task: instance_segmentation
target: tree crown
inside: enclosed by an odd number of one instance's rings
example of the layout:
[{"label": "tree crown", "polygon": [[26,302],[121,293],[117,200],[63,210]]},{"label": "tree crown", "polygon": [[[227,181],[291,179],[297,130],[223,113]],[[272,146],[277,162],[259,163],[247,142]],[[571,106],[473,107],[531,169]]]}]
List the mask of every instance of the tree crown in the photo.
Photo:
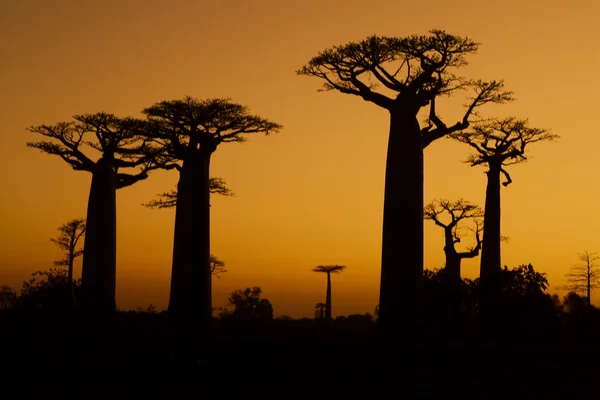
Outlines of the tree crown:
[{"label": "tree crown", "polygon": [[[503,81],[468,80],[454,74],[453,70],[467,65],[467,56],[476,53],[479,44],[468,37],[455,36],[440,30],[432,30],[429,35],[414,35],[403,38],[372,35],[359,42],[352,42],[321,51],[304,66],[298,70],[296,74],[319,77],[324,80],[322,91],[336,90],[340,92],[358,96],[390,111],[400,109],[416,115],[423,106],[430,105],[428,126],[421,130],[424,148],[435,140],[447,134],[468,127],[470,118],[477,108],[487,103],[504,103],[513,99],[512,92],[505,91]],[[465,106],[467,110],[461,120],[452,126],[446,126],[436,114],[435,107],[435,98],[440,95],[446,95],[462,89],[471,89],[474,93]],[[384,90],[375,90],[382,85]]]},{"label": "tree crown", "polygon": [[509,175],[502,167],[527,161],[525,154],[526,148],[531,143],[556,140],[558,136],[551,133],[546,129],[530,127],[527,119],[519,119],[512,117],[490,119],[476,123],[470,130],[452,133],[449,137],[460,142],[467,144],[475,150],[475,154],[471,154],[466,161],[472,166],[485,165],[491,168],[499,168],[506,178],[505,186],[512,182]]},{"label": "tree crown", "polygon": [[275,133],[282,129],[281,125],[256,115],[250,114],[247,107],[233,102],[229,99],[214,98],[202,100],[187,96],[180,100],[161,101],[142,111],[148,117],[152,124],[152,135],[155,141],[164,150],[162,164],[162,168],[175,168],[179,169],[178,165],[173,163],[182,159],[191,151],[199,150],[212,153],[221,142],[244,142],[247,134],[256,133],[262,133],[266,134]]},{"label": "tree crown", "polygon": [[321,265],[316,267],[312,269],[313,272],[330,273],[338,274],[342,272],[346,267],[347,266],[337,265],[333,265],[325,266]]},{"label": "tree crown", "polygon": [[153,161],[157,151],[143,135],[148,125],[144,121],[130,117],[121,118],[109,113],[102,112],[94,114],[83,114],[73,116],[73,121],[67,122],[60,122],[54,125],[29,126],[27,130],[41,135],[51,140],[28,142],[26,146],[38,149],[45,153],[59,156],[75,170],[94,172],[96,164],[92,157],[86,154],[85,147],[99,152],[102,159],[108,160],[117,173],[121,168],[130,168],[141,167],[141,171],[136,174],[122,173],[117,174],[117,188],[128,186],[139,180],[146,178],[148,171],[155,168]]}]

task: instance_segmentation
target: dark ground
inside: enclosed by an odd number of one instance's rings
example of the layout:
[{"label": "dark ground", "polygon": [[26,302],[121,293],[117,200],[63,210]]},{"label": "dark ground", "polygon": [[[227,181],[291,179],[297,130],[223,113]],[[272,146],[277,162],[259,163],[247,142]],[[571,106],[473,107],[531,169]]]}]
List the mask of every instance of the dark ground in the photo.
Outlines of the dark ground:
[{"label": "dark ground", "polygon": [[318,329],[306,323],[279,322],[265,326],[226,326],[215,329],[198,358],[185,351],[176,357],[176,348],[190,348],[180,339],[174,338],[157,320],[148,319],[143,321],[123,321],[111,335],[86,334],[76,326],[66,329],[57,321],[18,323],[4,319],[0,344],[2,393],[27,397],[43,395],[47,398],[156,398],[196,398],[219,399],[242,395],[246,398],[353,398],[386,399],[390,398],[425,399],[459,398],[464,399],[597,399],[600,395],[600,346],[597,341],[569,339],[537,340],[525,337],[499,341],[423,339],[415,343],[406,343],[393,350],[383,347],[374,326],[348,326]]}]

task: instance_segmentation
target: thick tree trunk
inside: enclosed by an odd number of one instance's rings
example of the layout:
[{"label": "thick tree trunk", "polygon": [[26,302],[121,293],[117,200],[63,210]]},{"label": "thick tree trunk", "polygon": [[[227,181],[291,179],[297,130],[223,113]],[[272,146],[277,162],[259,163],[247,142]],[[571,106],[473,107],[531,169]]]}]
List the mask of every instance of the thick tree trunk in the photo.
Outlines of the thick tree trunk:
[{"label": "thick tree trunk", "polygon": [[500,165],[494,165],[490,164],[490,168],[487,172],[487,183],[484,218],[483,238],[480,267],[480,282],[481,286],[480,297],[480,306],[479,311],[484,330],[486,329],[495,330],[494,326],[498,319],[499,315],[501,260],[501,214],[500,191]]},{"label": "thick tree trunk", "polygon": [[456,334],[460,324],[460,314],[461,302],[460,295],[461,277],[460,273],[461,257],[457,253],[446,252],[446,265],[444,275],[445,284],[444,285],[447,303],[448,333],[451,334]]},{"label": "thick tree trunk", "polygon": [[331,306],[332,308],[331,299],[331,276],[330,272],[327,272],[327,280],[326,299],[326,303],[325,318],[327,322],[331,322]]},{"label": "thick tree trunk", "polygon": [[419,124],[415,114],[394,111],[390,115],[390,130],[386,165],[382,244],[382,261],[380,287],[380,322],[385,331],[392,337],[396,337],[396,332],[406,335],[414,335],[418,316],[419,292],[423,269],[423,150]]},{"label": "thick tree trunk", "polygon": [[176,208],[172,271],[170,295],[168,310],[169,314],[181,327],[199,329],[203,331],[207,329],[212,318],[210,255],[210,215],[209,192],[209,173],[210,155],[198,152],[188,157],[183,163],[179,181]]},{"label": "thick tree trunk", "polygon": [[116,174],[111,162],[102,158],[97,162],[93,173],[87,211],[86,233],[84,243],[84,252],[82,266],[82,308],[89,312],[109,315],[115,311],[116,307],[115,295],[116,275]]}]

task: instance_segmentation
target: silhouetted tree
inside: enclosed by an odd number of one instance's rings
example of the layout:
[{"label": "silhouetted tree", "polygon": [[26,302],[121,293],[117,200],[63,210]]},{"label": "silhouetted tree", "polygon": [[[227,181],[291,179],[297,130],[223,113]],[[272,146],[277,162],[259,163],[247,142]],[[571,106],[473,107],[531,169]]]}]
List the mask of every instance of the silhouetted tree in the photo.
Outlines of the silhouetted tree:
[{"label": "silhouetted tree", "polygon": [[7,309],[14,307],[17,301],[17,295],[10,287],[6,285],[2,285],[0,288],[0,310]]},{"label": "silhouetted tree", "polygon": [[225,269],[225,262],[219,259],[215,256],[211,254],[210,257],[210,270],[212,275],[216,277],[220,277],[220,274],[227,272],[227,269]]},{"label": "silhouetted tree", "polygon": [[331,274],[338,274],[342,272],[346,267],[341,265],[331,265],[329,266],[319,266],[315,267],[312,271],[314,272],[325,273],[327,274],[326,305],[325,312],[325,320],[329,322],[331,321]]},{"label": "silhouetted tree", "polygon": [[[146,179],[148,171],[156,167],[150,162],[154,156],[153,150],[142,137],[145,127],[145,122],[134,118],[119,118],[112,114],[98,113],[73,116],[73,122],[61,122],[54,125],[31,126],[28,130],[52,139],[48,141],[30,142],[26,144],[30,147],[36,148],[46,153],[59,156],[75,170],[92,172],[92,178],[87,210],[86,230],[82,268],[82,306],[90,311],[113,312],[116,307],[115,299],[116,255],[116,190],[133,184],[140,180]],[[96,161],[84,154],[84,145],[100,152],[100,158]],[[130,170],[137,167],[141,167],[136,173],[124,173],[119,170]]]},{"label": "silhouetted tree", "polygon": [[[473,258],[478,255],[481,247],[480,232],[480,225],[477,219],[483,217],[483,212],[479,207],[469,202],[462,199],[453,202],[443,199],[429,204],[424,208],[424,213],[425,219],[431,220],[437,225],[444,229],[444,250],[446,262],[443,275],[444,283],[444,289],[448,310],[449,321],[451,324],[451,329],[457,326],[458,320],[460,316],[461,298],[461,287],[462,281],[460,267],[462,259],[467,258]],[[456,244],[461,242],[460,223],[467,219],[475,219],[475,232],[476,245],[472,247],[466,252],[458,252],[456,249]]]},{"label": "silhouetted tree", "polygon": [[326,319],[325,318],[325,314],[327,307],[325,303],[317,303],[315,306],[315,319],[320,320]]},{"label": "silhouetted tree", "polygon": [[564,289],[585,294],[587,305],[591,306],[591,295],[592,291],[600,286],[600,268],[595,263],[600,257],[595,253],[591,253],[586,250],[582,253],[578,253],[576,258],[583,263],[571,266],[571,272],[566,274],[567,284]]},{"label": "silhouetted tree", "polygon": [[[315,76],[324,80],[323,91],[333,90],[357,96],[387,110],[391,114],[385,178],[382,245],[382,261],[380,285],[380,316],[382,324],[400,328],[403,322],[409,321],[409,325],[416,323],[418,289],[423,269],[423,149],[436,139],[469,127],[469,120],[477,108],[487,103],[500,103],[511,100],[511,94],[503,90],[503,81],[469,81],[455,75],[452,70],[467,65],[467,56],[476,53],[479,44],[469,38],[454,36],[439,30],[432,30],[429,35],[415,35],[403,38],[371,36],[360,42],[354,42],[324,50],[296,73],[303,75]],[[464,88],[471,88],[475,92],[468,102],[466,111],[459,122],[450,126],[445,125],[435,111],[436,96],[447,95]],[[429,116],[426,126],[421,127],[418,120],[419,110],[429,105]],[[383,86],[383,90],[375,91],[376,83]]]},{"label": "silhouetted tree", "polygon": [[73,288],[73,268],[75,259],[83,254],[83,249],[77,249],[77,245],[80,239],[85,233],[86,228],[85,219],[74,219],[60,226],[58,229],[60,233],[58,237],[49,239],[61,249],[66,252],[62,260],[53,262],[55,266],[66,266],[68,270],[69,291],[73,299],[74,306],[77,306]]},{"label": "silhouetted tree", "polygon": [[[19,303],[26,308],[50,310],[66,310],[70,309],[72,302],[72,298],[69,292],[70,285],[68,279],[68,270],[52,268],[47,271],[39,271],[32,273],[31,278],[27,281],[23,282],[21,293],[19,297]],[[81,279],[73,281],[74,296],[78,297],[81,286]]]},{"label": "silhouetted tree", "polygon": [[477,152],[468,158],[467,162],[474,166],[482,165],[487,167],[487,181],[484,220],[482,252],[480,266],[481,289],[480,314],[484,323],[497,321],[494,315],[497,310],[500,288],[501,255],[500,248],[501,237],[500,200],[500,186],[501,174],[507,179],[502,183],[505,187],[512,182],[510,175],[504,168],[509,165],[517,164],[526,160],[525,153],[526,147],[532,143],[552,140],[558,137],[543,129],[529,127],[527,120],[521,120],[512,117],[501,119],[493,119],[475,124],[472,129],[453,133],[451,137],[472,147]]},{"label": "silhouetted tree", "polygon": [[277,132],[282,126],[263,118],[249,114],[246,107],[226,99],[197,100],[188,96],[181,100],[162,101],[142,111],[154,124],[153,136],[162,146],[165,161],[162,166],[166,169],[176,169],[179,173],[177,192],[171,287],[168,311],[171,317],[186,324],[190,323],[205,329],[212,319],[210,253],[210,233],[209,170],[211,156],[220,143],[229,142],[244,142],[246,134]]},{"label": "silhouetted tree", "polygon": [[587,300],[575,292],[571,291],[563,299],[563,305],[566,312],[572,314],[582,314],[585,309],[589,307]]},{"label": "silhouetted tree", "polygon": [[261,299],[260,296],[262,292],[259,287],[251,287],[253,288],[240,289],[232,292],[228,299],[230,305],[234,307],[234,309],[231,314],[231,318],[241,320],[273,320],[273,307],[268,299]]},{"label": "silhouetted tree", "polygon": [[[159,194],[159,200],[153,200],[147,203],[141,204],[146,207],[151,208],[156,208],[160,209],[169,208],[176,208],[177,190],[172,190],[172,191]],[[219,194],[225,196],[233,196],[235,195],[226,185],[224,180],[220,178],[209,178],[209,194]]]}]

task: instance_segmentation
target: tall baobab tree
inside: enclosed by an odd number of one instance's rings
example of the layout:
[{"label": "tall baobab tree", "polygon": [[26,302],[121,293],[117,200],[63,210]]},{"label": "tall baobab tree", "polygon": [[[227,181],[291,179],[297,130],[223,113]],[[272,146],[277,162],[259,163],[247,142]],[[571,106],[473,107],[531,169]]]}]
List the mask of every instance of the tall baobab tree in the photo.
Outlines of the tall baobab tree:
[{"label": "tall baobab tree", "polygon": [[[444,250],[446,262],[443,272],[444,289],[447,300],[450,329],[456,328],[460,317],[461,265],[461,261],[466,258],[473,258],[479,255],[482,243],[480,238],[481,226],[478,219],[483,217],[483,211],[476,205],[462,199],[453,202],[444,199],[437,201],[433,201],[424,208],[424,218],[432,221],[444,230]],[[473,220],[475,225],[474,232],[476,244],[466,251],[460,252],[456,250],[456,244],[461,242],[461,223],[469,219]]]},{"label": "tall baobab tree", "polygon": [[210,244],[210,185],[209,170],[211,157],[221,143],[235,142],[240,143],[246,141],[246,134],[261,133],[267,134],[281,130],[281,125],[249,113],[246,107],[226,99],[216,99],[198,100],[188,96],[181,100],[162,101],[142,111],[153,124],[152,136],[163,150],[161,154],[164,158],[161,163],[165,169],[175,169],[180,173],[177,187],[174,244],[170,296],[168,310],[171,317],[183,324],[183,328],[189,327],[203,329],[207,327],[212,317],[211,293]]},{"label": "tall baobab tree", "polygon": [[501,184],[507,186],[512,182],[511,177],[504,167],[526,161],[525,151],[527,146],[537,142],[554,140],[557,136],[544,129],[530,127],[527,120],[510,117],[501,119],[491,119],[473,125],[472,129],[453,133],[451,137],[472,147],[475,151],[466,161],[472,166],[477,166],[481,165],[487,167],[487,184],[484,217],[483,240],[480,268],[481,291],[480,314],[484,321],[495,323],[499,304],[501,263],[501,205],[500,198],[501,178],[502,174],[506,180]]},{"label": "tall baobab tree", "polygon": [[326,273],[327,275],[326,303],[325,304],[325,320],[329,322],[331,321],[331,308],[332,304],[331,295],[331,274],[338,274],[342,272],[346,267],[341,265],[331,265],[329,266],[317,266],[312,270],[313,272]]},{"label": "tall baobab tree", "polygon": [[76,258],[83,255],[83,248],[77,249],[78,242],[85,233],[86,228],[85,219],[81,218],[72,220],[60,226],[58,229],[60,233],[57,238],[51,238],[50,240],[58,246],[58,247],[66,252],[62,260],[53,262],[55,266],[64,266],[68,268],[67,278],[69,290],[73,299],[74,306],[77,306],[75,298],[73,282],[73,270],[74,262]]},{"label": "tall baobab tree", "polygon": [[[75,115],[72,122],[61,122],[54,125],[30,126],[28,130],[50,139],[45,141],[29,142],[27,146],[38,149],[45,153],[59,156],[75,170],[91,172],[92,177],[87,209],[86,228],[82,269],[82,307],[91,312],[110,313],[115,310],[116,246],[116,190],[129,186],[148,177],[148,171],[156,167],[152,162],[155,152],[142,137],[146,125],[144,121],[130,117],[122,118],[102,112],[94,114]],[[85,154],[85,148],[98,151],[101,155],[95,162],[91,156]]]},{"label": "tall baobab tree", "polygon": [[[314,76],[324,80],[324,91],[334,90],[359,97],[387,110],[390,116],[390,124],[385,176],[380,291],[380,321],[384,326],[400,328],[405,320],[414,326],[417,320],[417,307],[418,289],[423,271],[423,150],[435,140],[468,127],[471,118],[479,107],[487,103],[502,103],[512,99],[511,93],[504,91],[502,81],[467,80],[454,74],[454,70],[467,65],[467,57],[476,53],[479,44],[469,38],[452,35],[440,30],[432,30],[429,35],[415,35],[401,38],[393,37],[370,36],[364,40],[330,48],[322,51],[296,73],[303,75]],[[473,94],[467,101],[466,110],[459,121],[449,126],[444,123],[436,112],[435,101],[438,96],[451,94],[461,89],[470,89]],[[418,118],[419,112],[428,105],[429,109],[427,123],[421,127]],[[400,332],[411,332],[405,326]],[[378,84],[382,89],[375,91]]]},{"label": "tall baobab tree", "polygon": [[566,290],[574,291],[578,293],[584,293],[586,296],[587,305],[591,306],[591,292],[600,286],[600,268],[594,263],[600,259],[597,253],[591,253],[586,250],[582,253],[578,253],[577,258],[582,263],[573,265],[570,272],[566,274],[567,285],[565,287]]}]

